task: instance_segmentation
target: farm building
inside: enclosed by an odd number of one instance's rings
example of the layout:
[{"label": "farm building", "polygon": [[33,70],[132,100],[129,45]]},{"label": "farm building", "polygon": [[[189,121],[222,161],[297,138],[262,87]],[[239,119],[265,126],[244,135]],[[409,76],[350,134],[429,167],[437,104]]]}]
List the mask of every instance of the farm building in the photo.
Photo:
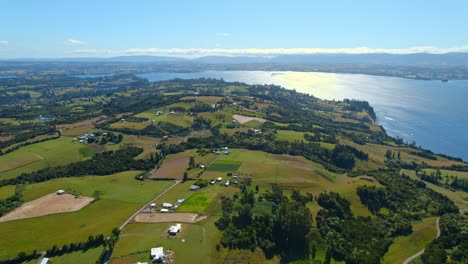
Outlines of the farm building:
[{"label": "farm building", "polygon": [[181,230],[181,225],[180,223],[176,223],[178,224],[169,227],[168,232],[171,235],[177,235]]},{"label": "farm building", "polygon": [[167,209],[163,208],[159,211],[162,213],[167,213],[170,211]]},{"label": "farm building", "polygon": [[59,195],[61,195],[65,193],[65,191],[63,190],[58,190],[56,193]]},{"label": "farm building", "polygon": [[163,205],[163,208],[169,209],[173,207],[174,206],[170,203],[163,203],[162,207]]},{"label": "farm building", "polygon": [[47,264],[49,260],[49,258],[43,258],[37,263],[40,264]]},{"label": "farm building", "polygon": [[201,187],[197,185],[191,185],[190,188],[190,190],[194,191],[195,190],[199,190]]},{"label": "farm building", "polygon": [[163,247],[159,247],[157,248],[151,248],[150,258],[154,260],[152,261],[158,262],[162,262],[164,257]]},{"label": "farm building", "polygon": [[178,199],[177,202],[177,204],[181,204],[186,200],[184,199]]}]

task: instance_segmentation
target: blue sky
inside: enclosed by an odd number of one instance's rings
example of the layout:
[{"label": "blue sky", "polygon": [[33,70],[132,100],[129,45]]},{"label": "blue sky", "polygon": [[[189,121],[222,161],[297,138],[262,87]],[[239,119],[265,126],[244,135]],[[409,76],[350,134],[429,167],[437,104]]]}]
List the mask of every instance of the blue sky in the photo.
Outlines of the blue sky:
[{"label": "blue sky", "polygon": [[62,0],[0,0],[0,58],[41,57],[108,56],[139,54],[189,56],[198,56],[214,54],[233,55],[264,55],[288,53],[341,52],[392,52],[400,53],[422,51],[436,52],[455,51],[468,51],[468,14],[468,1],[408,1],[332,1],[299,1],[289,0],[277,1],[243,0],[231,1],[183,1],[143,0],[139,1],[95,0],[66,1]]}]

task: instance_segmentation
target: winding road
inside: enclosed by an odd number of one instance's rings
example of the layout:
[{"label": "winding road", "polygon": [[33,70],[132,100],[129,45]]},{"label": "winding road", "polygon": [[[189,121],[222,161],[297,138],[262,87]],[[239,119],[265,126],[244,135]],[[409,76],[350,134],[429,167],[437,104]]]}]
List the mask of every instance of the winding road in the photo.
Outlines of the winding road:
[{"label": "winding road", "polygon": [[[422,250],[413,255],[405,260],[402,264],[408,264],[415,259],[420,256],[424,253],[425,249],[422,249]],[[436,221],[437,235],[435,239],[437,239],[440,235],[441,231],[440,230],[439,222],[440,220],[440,216]]]}]

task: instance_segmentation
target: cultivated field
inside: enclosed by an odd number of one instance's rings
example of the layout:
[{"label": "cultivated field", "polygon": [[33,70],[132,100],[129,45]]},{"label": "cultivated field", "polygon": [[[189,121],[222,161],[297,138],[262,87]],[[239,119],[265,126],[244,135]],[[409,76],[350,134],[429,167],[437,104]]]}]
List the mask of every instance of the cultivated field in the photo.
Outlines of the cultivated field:
[{"label": "cultivated field", "polygon": [[130,171],[107,176],[90,176],[54,179],[49,181],[35,184],[26,185],[23,193],[25,201],[31,201],[60,189],[76,195],[92,197],[97,200],[78,211],[67,213],[49,215],[0,223],[0,258],[12,257],[17,255],[20,251],[44,250],[55,245],[61,245],[81,241],[86,241],[89,235],[109,234],[114,227],[118,227],[131,215],[149,201],[170,186],[174,182],[162,181],[151,181],[147,182],[135,180],[135,176],[139,175],[141,171]]},{"label": "cultivated field", "polygon": [[194,213],[139,213],[135,218],[135,222],[144,223],[149,223],[170,222],[193,223],[198,222],[205,219],[207,217],[199,217],[199,215]]},{"label": "cultivated field", "polygon": [[70,212],[77,211],[87,205],[95,199],[93,198],[81,196],[79,197],[69,194],[65,194],[59,195],[55,193],[51,193],[42,197],[26,203],[17,208],[6,215],[0,218],[0,223],[10,221],[27,218],[42,216],[52,214]]},{"label": "cultivated field", "polygon": [[241,124],[243,124],[253,120],[255,120],[263,123],[263,122],[267,121],[266,120],[262,118],[246,116],[236,114],[232,116],[234,117],[233,118],[239,122]]},{"label": "cultivated field", "polygon": [[86,158],[82,153],[86,153],[89,147],[79,143],[70,138],[61,137],[61,138],[29,145],[7,154],[0,156],[0,179],[4,179],[16,177],[22,173],[27,173],[51,166],[58,166],[80,161]]},{"label": "cultivated field", "polygon": [[167,178],[182,179],[184,172],[188,166],[190,156],[195,152],[192,151],[184,151],[186,152],[170,155],[168,155],[164,160],[160,168],[152,172],[151,178]]}]

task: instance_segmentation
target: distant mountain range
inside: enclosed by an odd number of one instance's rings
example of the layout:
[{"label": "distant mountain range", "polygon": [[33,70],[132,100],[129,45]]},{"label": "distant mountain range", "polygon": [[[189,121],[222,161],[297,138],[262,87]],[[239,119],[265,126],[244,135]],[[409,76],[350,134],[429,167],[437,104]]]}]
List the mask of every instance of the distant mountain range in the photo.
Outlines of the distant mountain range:
[{"label": "distant mountain range", "polygon": [[191,59],[177,57],[140,55],[136,56],[124,56],[104,58],[93,57],[71,58],[54,58],[34,59],[28,58],[4,60],[2,61],[26,61],[39,62],[43,61],[52,62],[116,62],[139,63],[172,62],[178,62],[206,64],[253,64],[257,63],[290,64],[317,65],[354,64],[373,65],[387,65],[394,66],[398,65],[413,66],[468,66],[468,53],[456,53],[434,54],[425,53],[403,54],[388,54],[384,53],[362,54],[337,54],[312,54],[282,55],[271,57],[258,57],[240,56],[236,57],[224,56],[208,56]]}]

